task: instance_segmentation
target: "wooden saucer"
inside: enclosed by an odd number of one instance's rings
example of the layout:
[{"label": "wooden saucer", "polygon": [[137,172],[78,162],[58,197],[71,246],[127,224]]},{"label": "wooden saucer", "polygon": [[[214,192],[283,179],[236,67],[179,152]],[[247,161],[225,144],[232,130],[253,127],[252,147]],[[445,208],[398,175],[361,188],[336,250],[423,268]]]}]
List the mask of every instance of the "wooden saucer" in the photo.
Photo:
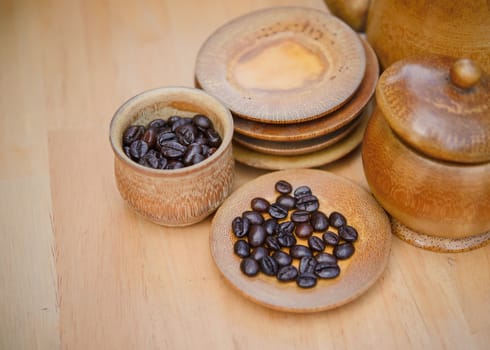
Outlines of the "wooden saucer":
[{"label": "wooden saucer", "polygon": [[328,134],[309,139],[297,141],[272,141],[256,139],[242,135],[238,133],[234,133],[233,140],[243,146],[262,153],[274,155],[291,156],[300,155],[315,152],[330,146],[348,136],[359,123],[366,113],[365,110],[363,113],[348,124]]},{"label": "wooden saucer", "polygon": [[345,138],[322,150],[306,154],[294,156],[288,156],[272,155],[258,152],[242,146],[236,142],[233,142],[233,154],[235,159],[239,162],[255,168],[271,170],[307,168],[319,167],[337,160],[345,156],[357,147],[362,141],[369,118],[364,118],[356,128]]},{"label": "wooden saucer", "polygon": [[[296,169],[267,173],[245,184],[229,196],[213,217],[210,238],[211,255],[219,270],[228,282],[241,294],[256,303],[274,309],[290,312],[314,312],[336,308],[357,298],[369,289],[378,279],[386,268],[391,250],[392,236],[389,220],[385,212],[370,193],[357,184],[345,178],[323,170],[303,169]],[[340,211],[359,232],[359,238],[355,243],[355,253],[350,259],[341,262],[341,273],[337,278],[329,280],[319,280],[316,286],[310,289],[301,289],[294,283],[280,283],[276,278],[262,274],[254,277],[247,277],[240,270],[240,258],[234,254],[233,246],[236,239],[231,230],[232,220],[250,208],[250,201],[255,197],[263,197],[271,201],[278,196],[274,189],[274,184],[279,180],[288,181],[295,188],[301,185],[307,185],[318,198],[321,210],[328,215],[333,211]],[[300,244],[304,244],[300,239]]]},{"label": "wooden saucer", "polygon": [[214,32],[204,43],[197,55],[195,74],[196,82],[207,92],[217,97],[233,112],[243,118],[266,123],[295,123],[314,119],[336,110],[348,101],[358,88],[364,76],[366,67],[366,57],[360,38],[350,27],[336,17],[319,10],[300,7],[276,7],[250,13],[232,20]]},{"label": "wooden saucer", "polygon": [[255,121],[244,119],[234,114],[234,123],[235,133],[239,133],[255,139],[274,141],[298,141],[326,135],[342,127],[352,121],[368,103],[374,94],[379,75],[379,64],[375,52],[366,40],[361,38],[366,55],[366,71],[365,76],[358,89],[350,100],[341,108],[320,118],[292,125],[288,124],[276,124],[262,123]]}]

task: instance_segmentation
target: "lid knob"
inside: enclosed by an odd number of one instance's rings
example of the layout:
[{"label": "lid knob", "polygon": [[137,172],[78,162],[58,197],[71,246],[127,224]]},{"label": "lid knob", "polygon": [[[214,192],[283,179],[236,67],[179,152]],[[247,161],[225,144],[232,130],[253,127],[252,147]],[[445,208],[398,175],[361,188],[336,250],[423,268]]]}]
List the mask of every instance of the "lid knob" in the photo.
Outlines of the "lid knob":
[{"label": "lid knob", "polygon": [[467,89],[472,87],[477,84],[480,80],[482,72],[480,68],[472,59],[463,58],[459,59],[453,63],[450,69],[450,78],[452,83],[458,87],[463,89]]}]

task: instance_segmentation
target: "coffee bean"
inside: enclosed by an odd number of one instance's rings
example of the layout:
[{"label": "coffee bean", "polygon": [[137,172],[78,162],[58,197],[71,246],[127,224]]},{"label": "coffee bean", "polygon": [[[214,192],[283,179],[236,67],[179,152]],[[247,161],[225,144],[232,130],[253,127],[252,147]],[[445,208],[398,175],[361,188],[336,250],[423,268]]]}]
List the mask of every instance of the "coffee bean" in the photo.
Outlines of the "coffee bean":
[{"label": "coffee bean", "polygon": [[265,220],[263,226],[265,230],[268,235],[272,235],[276,233],[276,230],[278,225],[277,220],[273,218],[268,218],[270,219]]},{"label": "coffee bean", "polygon": [[312,191],[311,191],[310,187],[306,186],[301,186],[297,188],[296,189],[294,192],[294,196],[297,200],[298,199],[307,195],[312,195]]},{"label": "coffee bean", "polygon": [[180,169],[185,167],[185,164],[177,160],[169,160],[165,168],[166,169],[170,170],[173,169]]},{"label": "coffee bean", "polygon": [[282,282],[287,282],[291,281],[296,280],[297,276],[298,276],[298,272],[297,268],[293,265],[286,265],[288,266],[284,266],[280,267],[277,273],[277,279]]},{"label": "coffee bean", "polygon": [[242,258],[248,257],[250,254],[250,247],[248,243],[244,240],[237,240],[234,245],[234,250],[235,254]]},{"label": "coffee bean", "polygon": [[291,196],[286,194],[283,194],[276,198],[276,203],[280,205],[284,208],[288,210],[290,210],[294,208],[296,204],[296,200]]},{"label": "coffee bean", "polygon": [[302,210],[295,210],[291,215],[291,220],[296,223],[304,223],[309,221],[310,219],[310,213],[306,211]]},{"label": "coffee bean", "polygon": [[255,260],[251,258],[246,258],[241,261],[240,268],[243,273],[248,276],[255,276],[259,273],[260,269],[259,263]]},{"label": "coffee bean", "polygon": [[145,132],[142,137],[142,140],[146,142],[148,144],[149,148],[153,148],[155,146],[156,142],[157,134],[158,134],[158,130],[154,128],[148,128]]},{"label": "coffee bean", "polygon": [[297,239],[291,234],[283,234],[278,236],[278,242],[281,246],[282,247],[290,247],[294,246],[297,242]]},{"label": "coffee bean", "polygon": [[197,131],[196,127],[192,124],[186,124],[179,126],[175,131],[176,137],[177,135],[177,140],[183,145],[187,146],[193,143],[197,135]]},{"label": "coffee bean", "polygon": [[174,121],[171,124],[170,122],[171,128],[171,130],[176,133],[177,133],[177,128],[178,130],[181,126],[189,124],[192,122],[192,119],[185,117],[180,117]]},{"label": "coffee bean", "polygon": [[300,238],[307,238],[312,235],[313,231],[313,228],[309,222],[304,222],[296,225],[295,232],[296,236]]},{"label": "coffee bean", "polygon": [[176,141],[166,141],[160,144],[161,147],[160,150],[163,155],[168,158],[177,158],[182,157],[185,153],[187,149],[185,146]]},{"label": "coffee bean", "polygon": [[251,224],[248,234],[248,241],[251,247],[257,247],[261,245],[265,242],[267,235],[263,226],[256,224]]},{"label": "coffee bean", "polygon": [[256,211],[259,212],[267,212],[269,208],[270,203],[265,199],[260,197],[256,197],[251,200],[251,208]]},{"label": "coffee bean", "polygon": [[281,222],[277,227],[277,231],[276,229],[278,235],[288,234],[292,234],[294,231],[295,227],[295,223],[294,223],[290,221],[283,221],[285,222]]},{"label": "coffee bean", "polygon": [[319,202],[317,197],[313,195],[306,195],[297,199],[296,204],[296,208],[300,210],[304,210],[310,212],[310,213],[316,211],[319,207]]},{"label": "coffee bean", "polygon": [[160,169],[161,162],[162,158],[161,153],[155,151],[155,150],[151,149],[140,159],[139,164],[156,169]]},{"label": "coffee bean", "polygon": [[262,215],[259,212],[255,211],[249,211],[251,210],[243,212],[242,217],[247,218],[250,222],[252,224],[261,225],[264,223],[264,219]]},{"label": "coffee bean", "polygon": [[276,250],[272,255],[273,258],[275,259],[279,266],[284,266],[289,265],[292,263],[292,259],[290,255],[280,250]]},{"label": "coffee bean", "polygon": [[264,256],[259,262],[260,268],[263,273],[269,276],[275,276],[277,273],[279,266],[275,259],[270,256]]},{"label": "coffee bean", "polygon": [[349,225],[346,225],[339,227],[338,231],[341,238],[348,242],[352,242],[356,241],[358,237],[358,233],[356,229],[353,227]]},{"label": "coffee bean", "polygon": [[130,151],[130,146],[123,146],[123,150],[126,155],[128,158],[132,158]]},{"label": "coffee bean", "polygon": [[300,259],[299,266],[299,270],[300,274],[309,273],[313,273],[317,262],[314,257],[310,256],[305,256]]},{"label": "coffee bean", "polygon": [[274,251],[282,249],[281,248],[281,246],[278,241],[278,238],[274,236],[267,236],[265,242],[266,247],[270,249],[270,250],[274,250]]},{"label": "coffee bean", "polygon": [[338,228],[344,225],[346,225],[346,219],[343,214],[334,211],[330,214],[329,219],[330,225],[331,225],[336,228]]},{"label": "coffee bean", "polygon": [[278,219],[282,219],[287,217],[288,213],[288,210],[276,203],[274,203],[269,206],[269,210],[268,211],[271,217]]},{"label": "coffee bean", "polygon": [[126,128],[123,134],[123,145],[128,146],[129,146],[134,142],[141,139],[142,138],[144,133],[145,133],[145,130],[144,126],[138,125],[134,125],[127,128]]},{"label": "coffee bean", "polygon": [[153,129],[159,130],[166,126],[167,124],[165,120],[161,119],[154,119],[148,124],[148,128],[155,128]]},{"label": "coffee bean", "polygon": [[275,183],[275,190],[280,193],[283,194],[288,194],[292,192],[292,185],[288,182],[284,180],[280,180]]},{"label": "coffee bean", "polygon": [[343,243],[338,245],[334,247],[333,252],[334,256],[338,259],[343,260],[347,259],[351,257],[355,251],[354,245],[352,243],[348,242],[347,243]]},{"label": "coffee bean", "polygon": [[193,143],[188,146],[186,151],[182,159],[183,159],[183,163],[187,165],[191,164],[195,164],[194,159],[197,155],[203,157],[201,153],[202,149],[201,145],[200,145],[196,143]]},{"label": "coffee bean", "polygon": [[312,273],[307,273],[303,274],[299,274],[296,280],[298,286],[302,288],[310,288],[314,287],[317,283],[317,277]]},{"label": "coffee bean", "polygon": [[311,250],[307,247],[303,245],[295,245],[290,248],[290,255],[291,257],[296,259],[300,259],[304,257],[310,257],[313,255],[312,254]]},{"label": "coffee bean", "polygon": [[339,243],[339,239],[340,240],[338,235],[331,231],[326,231],[322,236],[322,237],[324,241],[327,245],[335,246]]},{"label": "coffee bean", "polygon": [[161,148],[164,143],[170,141],[176,141],[177,139],[176,135],[169,129],[165,129],[159,133],[156,138],[156,145]]},{"label": "coffee bean", "polygon": [[340,269],[338,265],[333,265],[322,263],[320,263],[315,266],[314,271],[315,275],[321,278],[326,279],[331,279],[337,277],[340,273]]},{"label": "coffee bean", "polygon": [[205,136],[206,136],[208,140],[207,144],[211,147],[219,147],[222,141],[220,136],[217,132],[217,131],[211,128],[205,131]]},{"label": "coffee bean", "polygon": [[141,140],[137,140],[132,143],[131,142],[130,151],[131,156],[135,159],[139,159],[143,157],[147,153],[149,149],[148,145],[145,141]]},{"label": "coffee bean", "polygon": [[269,255],[269,251],[264,247],[263,246],[259,246],[259,247],[254,248],[250,255],[250,257],[257,261],[259,261],[264,257],[268,255]]},{"label": "coffee bean", "polygon": [[337,264],[337,258],[333,255],[329,253],[324,252],[316,255],[315,258],[319,264],[320,263],[335,265]]},{"label": "coffee bean", "polygon": [[249,229],[251,224],[248,218],[240,217],[235,217],[232,222],[232,230],[236,237],[240,238],[243,237],[248,234]]},{"label": "coffee bean", "polygon": [[320,238],[316,236],[310,236],[308,239],[308,245],[312,250],[317,252],[321,252],[325,249],[325,245],[324,241]]},{"label": "coffee bean", "polygon": [[324,231],[329,227],[328,217],[324,213],[320,211],[315,212],[311,214],[310,222],[312,225],[315,231],[319,232]]},{"label": "coffee bean", "polygon": [[171,116],[167,119],[167,123],[170,127],[171,126],[177,122],[181,119],[181,117],[177,115],[173,115]]},{"label": "coffee bean", "polygon": [[213,127],[213,124],[211,120],[206,116],[202,114],[197,114],[193,116],[192,121],[195,126],[200,130],[203,131],[212,127]]}]

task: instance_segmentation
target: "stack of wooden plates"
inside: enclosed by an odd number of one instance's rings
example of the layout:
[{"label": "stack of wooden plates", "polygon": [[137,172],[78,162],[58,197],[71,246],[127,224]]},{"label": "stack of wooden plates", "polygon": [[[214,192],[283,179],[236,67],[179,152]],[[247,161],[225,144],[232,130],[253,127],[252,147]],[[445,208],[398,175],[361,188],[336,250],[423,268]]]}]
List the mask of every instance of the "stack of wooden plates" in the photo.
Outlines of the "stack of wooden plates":
[{"label": "stack of wooden plates", "polygon": [[234,145],[234,155],[237,160],[249,165],[266,169],[281,169],[319,166],[337,159],[348,153],[361,142],[368,116],[367,107],[374,93],[379,73],[377,58],[369,44],[341,20],[323,11],[298,7],[279,7],[257,11],[238,18],[226,24],[213,33],[205,42],[198,53],[195,73],[196,85],[220,99],[233,113],[235,122]]}]

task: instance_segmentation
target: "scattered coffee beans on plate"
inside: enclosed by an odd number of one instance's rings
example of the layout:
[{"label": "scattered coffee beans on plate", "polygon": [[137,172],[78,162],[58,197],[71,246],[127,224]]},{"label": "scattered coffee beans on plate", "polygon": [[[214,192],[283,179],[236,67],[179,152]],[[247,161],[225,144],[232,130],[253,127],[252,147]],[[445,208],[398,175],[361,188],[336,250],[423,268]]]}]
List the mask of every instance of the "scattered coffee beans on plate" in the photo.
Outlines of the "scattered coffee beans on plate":
[{"label": "scattered coffee beans on plate", "polygon": [[300,288],[311,288],[316,286],[318,280],[336,278],[342,272],[337,261],[348,259],[355,253],[354,243],[358,240],[358,233],[355,227],[349,224],[346,217],[342,213],[335,211],[331,212],[328,216],[320,210],[318,199],[308,186],[302,185],[294,189],[292,185],[284,180],[279,180],[274,186],[277,196],[273,201],[260,197],[253,198],[250,203],[250,208],[232,220],[231,229],[237,240],[234,245],[234,253],[241,258],[240,270],[246,275],[251,277],[262,273],[268,276],[275,276],[278,281],[285,283],[295,281]]},{"label": "scattered coffee beans on plate", "polygon": [[153,119],[147,126],[139,125],[131,125],[123,132],[123,150],[128,157],[141,165],[155,169],[177,169],[193,165],[201,162],[212,155],[220,145],[222,141],[221,137],[215,129],[211,120],[206,116],[202,114],[197,114],[192,117],[170,116],[167,120],[161,119]]}]

